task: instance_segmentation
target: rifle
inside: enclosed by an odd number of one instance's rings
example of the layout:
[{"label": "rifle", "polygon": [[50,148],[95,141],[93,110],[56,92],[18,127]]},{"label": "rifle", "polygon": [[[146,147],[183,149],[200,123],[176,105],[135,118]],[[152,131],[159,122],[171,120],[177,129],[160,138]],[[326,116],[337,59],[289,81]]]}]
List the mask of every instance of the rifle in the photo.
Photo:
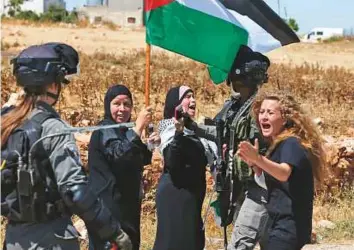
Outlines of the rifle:
[{"label": "rifle", "polygon": [[248,110],[254,99],[254,95],[246,101],[238,111],[233,119],[230,127],[229,142],[227,146],[227,157],[225,160],[225,155],[223,154],[224,148],[223,150],[224,122],[220,117],[216,121],[216,128],[217,140],[218,154],[216,166],[216,181],[215,188],[217,193],[219,193],[221,223],[221,225],[224,229],[224,244],[225,250],[227,249],[228,242],[227,239],[227,226],[232,223],[234,214],[236,210],[238,196],[243,192],[242,186],[242,182],[238,179],[233,178],[236,173],[234,165],[234,154],[236,130],[236,126],[240,119],[243,114]]},{"label": "rifle", "polygon": [[229,217],[229,207],[230,197],[232,193],[231,191],[232,185],[232,176],[230,170],[230,165],[226,163],[225,158],[223,152],[223,143],[224,121],[221,119],[216,119],[216,133],[218,153],[216,163],[216,177],[215,190],[219,195],[220,205],[220,209],[221,225],[224,230],[224,246],[226,250],[228,244],[227,237],[227,227],[232,221]]}]

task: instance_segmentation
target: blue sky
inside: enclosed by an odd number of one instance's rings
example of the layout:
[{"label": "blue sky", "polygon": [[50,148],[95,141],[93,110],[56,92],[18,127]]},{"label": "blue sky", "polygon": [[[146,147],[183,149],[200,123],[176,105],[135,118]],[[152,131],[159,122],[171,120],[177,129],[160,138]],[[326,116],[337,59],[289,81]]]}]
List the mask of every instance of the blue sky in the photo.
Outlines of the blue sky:
[{"label": "blue sky", "polygon": [[[280,4],[280,15],[285,18],[284,8],[285,6],[287,13],[287,17],[292,17],[296,19],[299,25],[300,29],[300,33],[305,33],[315,27],[319,27],[342,28],[348,29],[352,28],[354,33],[354,0],[279,0]],[[274,10],[278,13],[278,0],[264,0]]]},{"label": "blue sky", "polygon": [[[344,28],[350,32],[352,27],[352,32],[354,32],[354,0],[264,0],[266,3],[278,13],[278,1],[280,4],[280,15],[285,18],[285,8],[288,16],[296,19],[300,28],[300,33],[305,33],[315,27],[323,27]],[[72,10],[73,7],[80,7],[88,1],[86,0],[66,0],[66,5],[68,10]],[[114,0],[119,1],[121,0]]]}]

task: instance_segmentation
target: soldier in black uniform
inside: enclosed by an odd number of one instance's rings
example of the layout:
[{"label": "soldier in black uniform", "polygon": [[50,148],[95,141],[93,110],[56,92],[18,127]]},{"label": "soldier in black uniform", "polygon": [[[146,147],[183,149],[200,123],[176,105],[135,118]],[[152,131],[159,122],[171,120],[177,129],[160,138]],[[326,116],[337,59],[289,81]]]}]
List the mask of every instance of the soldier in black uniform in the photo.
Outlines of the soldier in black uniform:
[{"label": "soldier in black uniform", "polygon": [[[88,228],[94,231],[101,239],[111,243],[115,242],[121,250],[131,249],[130,240],[126,233],[122,231],[118,222],[89,188],[87,178],[80,161],[79,152],[72,134],[50,137],[52,133],[57,133],[68,127],[53,107],[58,99],[63,83],[68,83],[66,76],[77,72],[77,68],[79,61],[78,53],[70,46],[62,43],[47,43],[47,44],[31,46],[22,51],[12,62],[14,66],[13,72],[17,82],[25,90],[25,96],[23,102],[2,112],[1,127],[1,213],[8,218],[4,249],[79,249],[78,234],[71,221],[71,215],[76,214],[84,220]],[[43,139],[35,144],[39,138]]]},{"label": "soldier in black uniform", "polygon": [[[224,132],[221,142],[228,147],[226,155],[230,154],[230,131],[234,128],[234,143],[233,154],[236,153],[238,143],[244,140],[255,142],[256,137],[260,142],[260,152],[265,154],[267,145],[262,139],[257,127],[251,116],[251,106],[255,95],[260,85],[267,81],[267,70],[270,64],[269,59],[260,53],[256,52],[245,46],[242,46],[235,60],[232,70],[229,74],[227,82],[231,90],[231,95],[230,99],[226,101],[222,109],[216,116],[213,121],[222,120],[224,124]],[[233,156],[233,159],[229,157],[228,161],[233,160],[234,174],[232,191],[233,193],[232,210],[235,214],[234,228],[228,249],[246,250],[253,249],[263,233],[268,217],[267,211],[265,207],[267,191],[264,186],[260,186],[254,181],[252,172],[245,163],[239,160],[237,156]],[[193,128],[198,136],[212,140],[216,140],[216,130],[214,126],[206,126],[193,124]]]}]

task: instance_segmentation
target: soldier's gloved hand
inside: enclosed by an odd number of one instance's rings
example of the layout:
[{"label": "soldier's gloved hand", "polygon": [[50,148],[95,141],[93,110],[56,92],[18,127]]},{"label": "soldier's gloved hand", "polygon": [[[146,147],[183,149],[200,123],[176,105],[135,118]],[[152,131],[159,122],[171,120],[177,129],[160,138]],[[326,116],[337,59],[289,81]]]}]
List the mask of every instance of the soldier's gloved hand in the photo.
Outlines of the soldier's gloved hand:
[{"label": "soldier's gloved hand", "polygon": [[115,240],[115,241],[117,244],[119,250],[132,250],[132,243],[129,236],[122,230],[121,230],[119,234]]}]

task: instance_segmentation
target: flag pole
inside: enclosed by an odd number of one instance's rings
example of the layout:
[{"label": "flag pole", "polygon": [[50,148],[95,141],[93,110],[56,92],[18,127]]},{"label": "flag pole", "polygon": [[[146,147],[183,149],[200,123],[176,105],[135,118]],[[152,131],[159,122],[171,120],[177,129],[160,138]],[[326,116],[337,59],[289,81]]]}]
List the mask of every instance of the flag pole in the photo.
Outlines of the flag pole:
[{"label": "flag pole", "polygon": [[146,44],[146,65],[145,82],[145,106],[149,106],[150,104],[150,98],[149,100],[150,94],[150,66],[151,50],[151,46],[150,44]]}]

